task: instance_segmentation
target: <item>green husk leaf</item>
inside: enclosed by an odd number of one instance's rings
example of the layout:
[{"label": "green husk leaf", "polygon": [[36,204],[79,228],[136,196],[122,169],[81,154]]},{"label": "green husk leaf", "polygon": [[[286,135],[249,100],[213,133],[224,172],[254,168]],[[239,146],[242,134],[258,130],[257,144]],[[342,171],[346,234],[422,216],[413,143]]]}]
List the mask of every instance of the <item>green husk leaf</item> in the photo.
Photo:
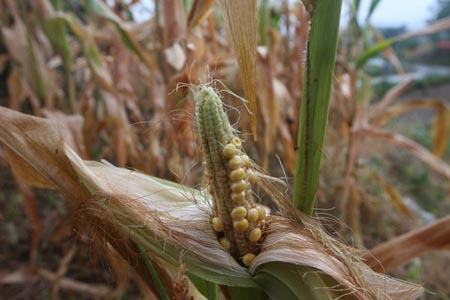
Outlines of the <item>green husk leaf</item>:
[{"label": "green husk leaf", "polygon": [[[321,277],[326,275],[320,275],[317,271],[312,268],[279,262],[271,262],[263,265],[259,267],[254,277],[255,280],[264,291],[273,299],[301,299],[319,300],[336,299],[340,296],[337,292],[333,292],[331,288],[339,286],[337,282],[329,278],[329,282],[325,282]],[[348,296],[340,299],[354,299],[356,298]]]},{"label": "green husk leaf", "polygon": [[206,299],[215,300],[220,300],[220,290],[218,285],[210,282],[204,279],[194,275],[193,274],[189,274],[188,276],[191,281],[202,294],[208,298]]},{"label": "green husk leaf", "polygon": [[[261,289],[257,288],[249,288],[231,287],[227,287],[227,289],[230,295],[232,300],[266,300],[270,299]],[[283,299],[287,299],[289,298],[285,298]]]}]

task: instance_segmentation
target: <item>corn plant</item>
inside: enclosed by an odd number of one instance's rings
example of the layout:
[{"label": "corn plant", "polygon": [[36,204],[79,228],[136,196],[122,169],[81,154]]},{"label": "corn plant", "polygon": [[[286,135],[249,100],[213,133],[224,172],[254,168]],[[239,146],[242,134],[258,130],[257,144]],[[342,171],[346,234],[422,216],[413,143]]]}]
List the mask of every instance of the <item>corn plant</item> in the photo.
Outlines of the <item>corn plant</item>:
[{"label": "corn plant", "polygon": [[[38,50],[39,37],[45,35],[62,60],[67,78],[67,105],[62,101],[66,113],[83,113],[85,120],[84,133],[89,144],[86,150],[76,137],[82,129],[66,131],[55,122],[0,108],[0,139],[17,180],[34,186],[57,189],[65,196],[77,231],[91,235],[93,241],[109,255],[127,261],[160,299],[261,299],[415,299],[421,294],[421,288],[375,273],[361,259],[361,254],[328,235],[310,215],[314,210],[335,60],[341,1],[329,0],[304,1],[301,37],[309,37],[304,79],[291,83],[291,94],[301,94],[301,114],[298,128],[297,155],[292,155],[294,138],[285,122],[270,119],[281,107],[276,101],[275,76],[272,66],[276,57],[276,34],[261,22],[260,30],[270,38],[267,55],[256,51],[256,1],[220,1],[225,21],[237,58],[242,84],[236,84],[248,101],[248,114],[242,114],[240,129],[250,127],[255,139],[262,136],[262,158],[265,169],[269,166],[267,156],[273,151],[278,131],[282,133],[285,157],[296,157],[296,166],[287,163],[289,170],[296,175],[293,200],[286,192],[282,182],[265,174],[245,151],[252,145],[232,127],[223,108],[221,96],[210,84],[176,86],[180,83],[205,82],[201,64],[194,63],[219,54],[232,57],[231,51],[223,53],[214,48],[224,44],[213,30],[198,27],[206,17],[211,25],[216,21],[214,14],[209,15],[215,1],[193,1],[188,17],[182,1],[155,1],[157,11],[148,40],[161,42],[161,49],[145,50],[137,37],[143,35],[144,29],[133,29],[102,2],[93,0],[83,2],[89,13],[101,20],[105,34],[82,22],[72,14],[43,0],[31,3],[45,26],[29,23],[13,1],[2,4],[8,7],[15,22],[12,29],[4,20],[4,37],[10,45],[10,54],[20,49],[29,51],[13,57],[24,77],[20,81],[32,100],[32,110],[35,115],[56,119],[55,114],[42,108],[62,107],[51,101],[61,92],[49,88],[56,77],[43,62],[45,55]],[[198,151],[202,159],[202,180],[191,179],[187,183],[202,182],[198,189],[135,171],[116,167],[109,163],[84,160],[93,156],[101,126],[108,128],[114,149],[101,148],[123,168],[128,163],[148,173],[170,178],[168,170],[178,170],[172,179],[179,181]],[[188,126],[185,115],[171,127],[165,122],[150,134],[144,128],[131,126],[132,121],[142,125],[144,118],[142,111],[153,111],[150,117],[161,118],[166,113],[180,107],[195,114],[196,131]],[[116,50],[111,55],[124,63],[114,66],[103,55],[102,43]],[[218,69],[216,78],[226,78],[227,61],[206,61]],[[259,201],[260,196],[270,198],[277,208],[270,214]],[[202,30],[210,41],[212,51],[206,54],[205,38],[197,33]],[[178,55],[183,37],[187,39],[186,56]],[[87,79],[77,83],[86,89],[74,90],[74,80],[88,74]],[[17,97],[10,107],[19,110],[24,97]],[[153,101],[150,106],[144,101],[137,102],[139,92]],[[87,67],[81,71],[71,72],[75,61]],[[28,43],[29,49],[13,43],[15,37]],[[70,40],[78,45],[78,53],[68,51]],[[199,145],[191,142],[196,133],[200,139]],[[151,87],[139,85],[143,79],[151,83]],[[194,101],[178,101],[189,94]],[[170,153],[166,166],[162,153]],[[295,68],[299,79],[304,69]],[[183,64],[193,66],[183,71]],[[255,69],[264,70],[258,77]],[[77,105],[76,98],[81,98],[81,105]],[[311,19],[311,31],[307,25]]]}]

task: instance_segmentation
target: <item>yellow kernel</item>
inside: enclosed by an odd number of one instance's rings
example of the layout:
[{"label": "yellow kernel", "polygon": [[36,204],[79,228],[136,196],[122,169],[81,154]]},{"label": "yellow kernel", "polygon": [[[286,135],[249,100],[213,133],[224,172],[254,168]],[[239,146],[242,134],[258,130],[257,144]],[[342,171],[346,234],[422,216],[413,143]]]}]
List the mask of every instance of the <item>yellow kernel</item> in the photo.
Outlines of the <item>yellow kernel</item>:
[{"label": "yellow kernel", "polygon": [[238,168],[242,167],[243,163],[241,156],[237,155],[236,155],[230,159],[229,164],[229,168],[232,170],[238,169]]},{"label": "yellow kernel", "polygon": [[230,159],[234,157],[234,156],[238,154],[238,152],[236,146],[233,144],[228,144],[224,146],[222,153],[224,157]]},{"label": "yellow kernel", "polygon": [[243,192],[245,191],[247,187],[247,183],[243,180],[242,180],[238,182],[236,182],[231,184],[231,188],[232,192],[237,193]]},{"label": "yellow kernel", "polygon": [[260,228],[254,228],[249,234],[248,239],[253,242],[254,242],[258,241],[261,237],[262,236],[262,232]]},{"label": "yellow kernel", "polygon": [[219,242],[221,245],[225,250],[229,250],[231,248],[231,244],[229,240],[227,238],[223,237],[219,239]]},{"label": "yellow kernel", "polygon": [[243,164],[245,167],[249,168],[251,167],[251,163],[250,159],[248,155],[242,155],[241,158],[242,158]]},{"label": "yellow kernel", "polygon": [[242,258],[242,262],[245,264],[243,265],[249,266],[251,265],[253,261],[256,257],[255,255],[251,253],[249,253],[245,254]]},{"label": "yellow kernel", "polygon": [[245,200],[245,192],[242,192],[238,193],[233,193],[231,194],[231,198],[233,202],[241,202]]},{"label": "yellow kernel", "polygon": [[251,171],[248,171],[248,181],[251,185],[252,184],[256,183],[257,179],[257,177],[255,173]]},{"label": "yellow kernel", "polygon": [[246,208],[242,206],[238,206],[233,209],[231,213],[231,217],[235,220],[241,220],[245,217],[247,213],[247,209]]},{"label": "yellow kernel", "polygon": [[237,137],[233,137],[232,139],[232,143],[237,147],[241,147],[242,143],[241,144],[241,139]]},{"label": "yellow kernel", "polygon": [[231,181],[236,182],[237,182],[244,179],[246,174],[245,170],[243,168],[239,168],[232,171],[229,176]]},{"label": "yellow kernel", "polygon": [[249,227],[249,223],[247,219],[243,218],[245,219],[233,221],[233,226],[236,231],[241,232],[245,231]]},{"label": "yellow kernel", "polygon": [[265,207],[261,205],[261,206],[258,207],[259,217],[259,219],[264,219],[266,215],[266,211]]},{"label": "yellow kernel", "polygon": [[258,209],[254,208],[250,208],[252,209],[249,209],[247,214],[247,218],[249,222],[253,222],[257,221],[260,216]]},{"label": "yellow kernel", "polygon": [[214,231],[218,232],[222,232],[224,228],[223,223],[221,219],[217,217],[214,217],[212,220],[212,224]]}]

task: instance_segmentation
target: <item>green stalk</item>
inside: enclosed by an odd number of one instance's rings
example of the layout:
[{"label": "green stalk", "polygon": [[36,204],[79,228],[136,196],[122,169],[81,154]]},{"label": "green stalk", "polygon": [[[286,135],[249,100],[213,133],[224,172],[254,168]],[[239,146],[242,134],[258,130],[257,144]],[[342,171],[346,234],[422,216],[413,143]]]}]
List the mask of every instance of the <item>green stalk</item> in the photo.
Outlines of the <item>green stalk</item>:
[{"label": "green stalk", "polygon": [[294,196],[294,205],[307,214],[312,214],[315,204],[315,200],[319,179],[319,172],[328,113],[330,95],[334,69],[342,0],[315,0],[308,6],[311,17],[311,30],[309,34],[305,77],[303,88],[297,145],[298,147],[295,171]]},{"label": "green stalk", "polygon": [[141,255],[144,260],[146,266],[151,275],[156,286],[161,299],[166,300],[170,300],[170,298],[164,287],[163,283],[159,277],[157,272],[154,267],[145,250],[142,246],[138,245],[137,246],[139,251]]}]

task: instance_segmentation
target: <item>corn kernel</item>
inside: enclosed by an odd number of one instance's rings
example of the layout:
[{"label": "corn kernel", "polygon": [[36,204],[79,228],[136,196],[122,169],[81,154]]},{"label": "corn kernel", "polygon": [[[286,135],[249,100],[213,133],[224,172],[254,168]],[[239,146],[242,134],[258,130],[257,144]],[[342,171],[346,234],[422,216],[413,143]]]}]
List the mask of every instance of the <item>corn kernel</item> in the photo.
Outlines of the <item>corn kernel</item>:
[{"label": "corn kernel", "polygon": [[230,159],[234,157],[234,156],[238,154],[238,152],[236,146],[233,144],[228,144],[224,146],[222,153],[224,157]]},{"label": "corn kernel", "polygon": [[229,176],[231,181],[233,182],[237,182],[244,179],[246,174],[245,170],[243,168],[239,168],[232,171]]},{"label": "corn kernel", "polygon": [[251,242],[255,242],[259,240],[261,238],[262,234],[262,232],[260,228],[254,228],[249,234],[248,238]]},{"label": "corn kernel", "polygon": [[222,232],[224,228],[224,227],[223,223],[221,219],[217,217],[214,217],[212,220],[212,224],[214,231],[218,232]]},{"label": "corn kernel", "polygon": [[241,232],[245,231],[249,227],[249,223],[247,219],[243,218],[245,219],[234,221],[233,222],[233,226],[236,231]]},{"label": "corn kernel", "polygon": [[255,173],[251,171],[248,171],[248,181],[251,185],[252,184],[256,183],[257,179],[257,177]]},{"label": "corn kernel", "polygon": [[250,208],[248,211],[247,216],[247,218],[249,222],[253,222],[257,221],[260,216],[258,209],[254,208]]},{"label": "corn kernel", "polygon": [[251,265],[253,261],[256,257],[253,253],[249,253],[245,254],[242,258],[242,262],[245,264],[243,265],[249,266]]},{"label": "corn kernel", "polygon": [[242,206],[238,206],[233,209],[231,213],[231,217],[235,220],[241,220],[245,217],[247,213],[247,209],[246,208]]},{"label": "corn kernel", "polygon": [[229,168],[232,170],[238,169],[238,168],[242,167],[243,163],[241,156],[237,155],[236,155],[230,159],[229,164]]},{"label": "corn kernel", "polygon": [[237,147],[241,147],[242,143],[241,144],[241,139],[237,137],[233,137],[232,139],[232,143]]},{"label": "corn kernel", "polygon": [[266,208],[265,210],[264,205],[263,207],[262,205],[258,207],[259,217],[259,219],[264,219],[266,215]]},{"label": "corn kernel", "polygon": [[231,248],[231,244],[229,240],[227,238],[223,237],[219,239],[219,242],[221,245],[225,250],[229,250]]},{"label": "corn kernel", "polygon": [[243,192],[245,191],[247,187],[247,183],[243,180],[242,180],[238,182],[236,182],[231,184],[231,188],[232,192],[237,193]]},{"label": "corn kernel", "polygon": [[242,192],[238,193],[233,193],[231,194],[231,198],[233,202],[241,202],[245,200],[245,192]]},{"label": "corn kernel", "polygon": [[251,166],[251,162],[250,159],[248,155],[242,155],[241,157],[243,161],[243,165],[248,168],[252,167]]}]

